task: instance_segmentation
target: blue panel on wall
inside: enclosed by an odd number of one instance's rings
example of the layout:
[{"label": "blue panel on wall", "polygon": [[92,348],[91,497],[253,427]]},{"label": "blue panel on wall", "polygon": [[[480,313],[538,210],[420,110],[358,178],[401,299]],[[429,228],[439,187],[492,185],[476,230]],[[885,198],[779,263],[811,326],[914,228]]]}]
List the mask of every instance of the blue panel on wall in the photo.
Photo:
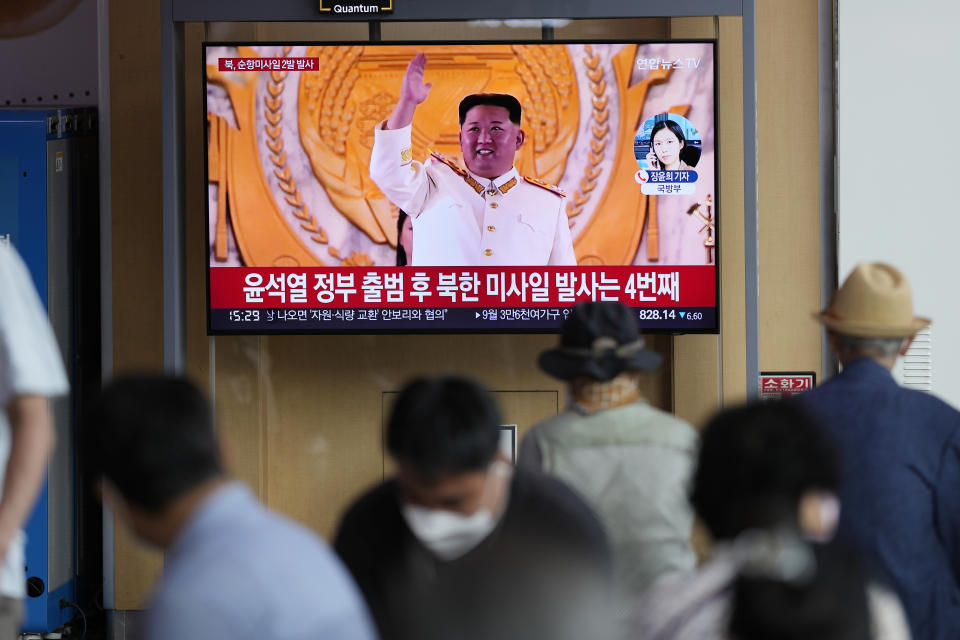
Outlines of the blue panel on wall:
[{"label": "blue panel on wall", "polygon": [[[24,259],[43,303],[47,305],[47,232],[46,215],[47,209],[46,168],[48,115],[55,112],[39,111],[0,111],[0,187],[4,203],[0,207],[0,235],[10,234],[10,240]],[[50,631],[48,582],[48,493],[45,485],[25,528],[27,536],[25,577],[39,577],[43,582],[43,592],[33,597],[29,592],[25,602],[24,630]]]},{"label": "blue panel on wall", "polygon": [[16,245],[19,234],[19,158],[12,155],[0,156],[0,202],[0,242],[11,242]]}]

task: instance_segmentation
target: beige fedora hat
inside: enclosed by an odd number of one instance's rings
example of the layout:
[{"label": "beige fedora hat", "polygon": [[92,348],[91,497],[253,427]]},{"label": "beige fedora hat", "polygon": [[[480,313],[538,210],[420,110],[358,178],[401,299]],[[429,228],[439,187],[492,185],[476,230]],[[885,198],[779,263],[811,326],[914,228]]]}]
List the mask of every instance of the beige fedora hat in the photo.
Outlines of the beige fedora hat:
[{"label": "beige fedora hat", "polygon": [[829,328],[841,334],[866,337],[906,337],[931,324],[931,319],[914,316],[911,286],[904,274],[891,265],[875,262],[859,263],[835,293],[826,309],[814,316]]}]

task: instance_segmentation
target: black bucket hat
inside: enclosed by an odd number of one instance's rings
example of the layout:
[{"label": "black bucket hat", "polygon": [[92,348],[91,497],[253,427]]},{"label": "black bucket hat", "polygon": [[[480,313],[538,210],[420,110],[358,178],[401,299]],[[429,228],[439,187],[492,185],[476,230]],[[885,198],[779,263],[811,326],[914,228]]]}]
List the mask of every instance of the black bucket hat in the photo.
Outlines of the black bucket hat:
[{"label": "black bucket hat", "polygon": [[538,360],[540,368],[553,377],[565,380],[586,376],[601,381],[611,380],[624,371],[653,371],[660,367],[662,358],[659,354],[646,348],[632,311],[621,303],[607,302],[591,302],[578,304],[563,324],[559,346],[541,353]]}]

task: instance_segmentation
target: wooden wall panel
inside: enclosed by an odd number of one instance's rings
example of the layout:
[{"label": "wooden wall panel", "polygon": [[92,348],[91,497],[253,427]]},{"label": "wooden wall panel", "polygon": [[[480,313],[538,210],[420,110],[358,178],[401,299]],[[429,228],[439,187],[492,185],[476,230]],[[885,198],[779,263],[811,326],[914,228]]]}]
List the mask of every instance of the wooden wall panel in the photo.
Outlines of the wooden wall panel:
[{"label": "wooden wall panel", "polygon": [[364,348],[363,340],[318,336],[261,337],[264,353],[261,363],[265,414],[263,424],[267,480],[266,504],[299,520],[329,537],[344,506],[363,488],[382,477],[383,463],[380,392],[376,383],[376,371],[363,366],[375,354]]},{"label": "wooden wall panel", "polygon": [[760,319],[759,328],[761,370],[812,370],[820,374],[821,332],[819,325],[810,319],[810,312],[820,309],[820,279],[818,57],[818,4],[816,0],[764,0],[757,3],[758,154],[760,271],[759,292]]},{"label": "wooden wall panel", "polygon": [[381,36],[384,41],[395,40],[421,41],[438,40],[466,41],[473,40],[540,40],[542,29],[534,20],[529,26],[510,27],[496,21],[490,23],[442,22],[413,22],[409,23],[391,22],[381,23]]},{"label": "wooden wall panel", "polygon": [[[326,536],[331,536],[343,509],[366,488],[391,471],[384,457],[382,431],[385,393],[395,393],[413,376],[451,373],[472,376],[495,392],[506,422],[518,424],[521,436],[529,427],[566,405],[565,385],[539,371],[535,362],[540,351],[556,344],[556,336],[486,335],[442,336],[380,335],[372,336],[321,336],[215,337],[215,393],[220,431],[231,450],[234,474],[255,488],[268,505],[297,519]],[[644,377],[643,392],[656,406],[669,406],[670,388],[668,369]],[[669,337],[654,336],[650,345],[662,352],[669,349]]]},{"label": "wooden wall panel", "polygon": [[[113,365],[115,373],[160,369],[163,362],[162,328],[161,149],[161,96],[159,60],[160,54],[160,0],[114,0],[110,5],[110,131],[112,226]],[[142,607],[143,597],[162,567],[162,556],[137,544],[119,525],[114,546],[115,568],[115,601],[118,609],[136,609]]]},{"label": "wooden wall panel", "polygon": [[261,340],[254,336],[222,336],[215,340],[214,365],[216,383],[213,395],[216,405],[218,435],[224,443],[229,467],[234,476],[246,482],[261,499],[265,499],[267,477],[265,470],[264,434],[261,427],[264,415],[262,370],[260,366],[261,358]]},{"label": "wooden wall panel", "polygon": [[696,38],[717,38],[716,25],[716,18],[712,16],[702,16],[700,17],[695,17],[673,18],[668,20],[669,33],[669,37],[673,39]]},{"label": "wooden wall panel", "polygon": [[[674,337],[672,354],[673,366],[673,408],[676,415],[698,427],[720,406],[722,379],[720,337],[713,335],[683,335]],[[690,18],[674,18],[669,21],[669,32],[671,38],[717,38],[715,17],[695,17]],[[720,86],[718,93],[721,107],[732,101],[742,102],[742,95],[728,91],[724,83],[726,78],[721,76],[719,80]],[[719,253],[721,277],[725,269],[727,230],[725,217],[718,220],[722,235]],[[725,165],[721,164],[718,179],[723,182]],[[721,331],[725,332],[734,328],[725,326],[721,317]],[[718,204],[726,210],[725,193]]]},{"label": "wooden wall panel", "polygon": [[739,17],[719,17],[718,22],[718,73],[721,90],[718,129],[719,159],[720,232],[718,237],[722,246],[720,279],[721,295],[720,321],[722,330],[721,338],[722,402],[724,406],[742,402],[746,397],[746,337],[744,260],[744,170],[743,120],[742,21]]},{"label": "wooden wall panel", "polygon": [[206,279],[203,275],[195,278],[192,274],[203,274],[206,261],[206,214],[207,186],[203,170],[206,151],[206,121],[203,116],[203,94],[198,90],[203,81],[203,70],[200,65],[202,44],[206,36],[205,24],[189,23],[184,26],[184,96],[184,190],[185,194],[184,241],[185,271],[192,276],[186,278],[185,305],[186,329],[185,334],[187,375],[208,392],[210,372],[209,341],[206,335]]},{"label": "wooden wall panel", "polygon": [[669,32],[669,18],[632,18],[628,19],[605,19],[575,20],[564,26],[555,27],[555,38],[560,39],[589,39],[593,38],[602,39],[654,39],[667,37]]}]

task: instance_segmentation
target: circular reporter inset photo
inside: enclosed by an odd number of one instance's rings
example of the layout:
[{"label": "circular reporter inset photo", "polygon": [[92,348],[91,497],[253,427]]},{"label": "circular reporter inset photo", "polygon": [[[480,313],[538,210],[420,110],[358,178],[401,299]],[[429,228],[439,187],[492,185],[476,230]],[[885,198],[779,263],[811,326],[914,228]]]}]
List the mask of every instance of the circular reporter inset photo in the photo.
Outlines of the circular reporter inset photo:
[{"label": "circular reporter inset photo", "polygon": [[702,145],[700,133],[692,123],[682,116],[671,113],[660,113],[647,120],[639,128],[634,139],[634,153],[640,168],[649,171],[685,171],[694,170],[701,157]]}]

